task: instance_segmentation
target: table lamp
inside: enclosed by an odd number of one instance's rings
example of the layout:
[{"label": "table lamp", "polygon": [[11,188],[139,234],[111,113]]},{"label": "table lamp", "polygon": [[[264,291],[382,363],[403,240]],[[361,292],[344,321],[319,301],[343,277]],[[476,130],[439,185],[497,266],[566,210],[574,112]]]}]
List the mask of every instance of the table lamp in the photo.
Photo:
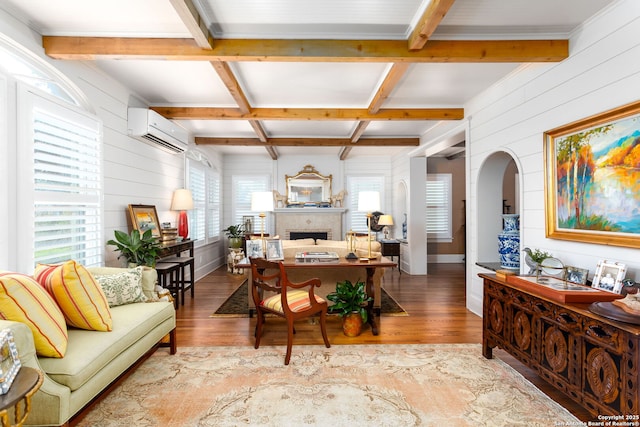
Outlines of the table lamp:
[{"label": "table lamp", "polygon": [[273,192],[253,192],[251,196],[251,210],[255,212],[259,212],[259,216],[261,219],[261,237],[263,248],[263,254],[266,250],[264,239],[264,221],[266,216],[265,212],[273,211],[274,206],[273,199]]},{"label": "table lamp", "polygon": [[187,189],[179,189],[174,191],[170,209],[174,211],[179,211],[178,226],[178,235],[186,240],[188,236],[188,223],[187,210],[193,209],[193,200],[191,191]]},{"label": "table lamp", "polygon": [[388,240],[389,232],[389,227],[387,226],[393,226],[394,224],[393,219],[391,215],[381,215],[378,220],[378,225],[380,225],[384,226],[383,231],[384,236],[384,240]]},{"label": "table lamp", "polygon": [[358,211],[367,212],[368,236],[368,260],[374,259],[377,257],[372,256],[371,247],[371,222],[372,212],[376,211],[380,209],[380,196],[379,192],[375,191],[360,191],[358,197]]}]

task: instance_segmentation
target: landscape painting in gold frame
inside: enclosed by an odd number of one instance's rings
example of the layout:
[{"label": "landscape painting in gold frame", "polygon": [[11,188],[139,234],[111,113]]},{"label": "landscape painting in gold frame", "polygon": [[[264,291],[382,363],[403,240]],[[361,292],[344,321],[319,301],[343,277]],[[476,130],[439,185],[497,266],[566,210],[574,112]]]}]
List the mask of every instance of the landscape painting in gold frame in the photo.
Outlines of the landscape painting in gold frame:
[{"label": "landscape painting in gold frame", "polygon": [[132,228],[138,230],[142,234],[149,229],[152,231],[152,235],[159,238],[161,235],[160,227],[156,210],[155,205],[142,205],[130,204],[128,207]]},{"label": "landscape painting in gold frame", "polygon": [[628,247],[640,248],[640,101],[639,101],[545,132],[544,136],[545,204],[546,236],[550,238]]}]

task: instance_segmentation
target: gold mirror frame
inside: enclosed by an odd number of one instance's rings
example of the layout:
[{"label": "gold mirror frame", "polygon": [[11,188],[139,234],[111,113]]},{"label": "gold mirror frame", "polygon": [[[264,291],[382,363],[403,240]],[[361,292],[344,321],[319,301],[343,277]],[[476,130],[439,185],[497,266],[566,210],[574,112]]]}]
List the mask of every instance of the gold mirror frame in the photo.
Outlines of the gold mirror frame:
[{"label": "gold mirror frame", "polygon": [[332,175],[325,176],[321,174],[311,165],[305,165],[296,175],[290,176],[285,174],[287,205],[302,205],[313,204],[318,205],[322,203],[330,203],[332,194]]}]

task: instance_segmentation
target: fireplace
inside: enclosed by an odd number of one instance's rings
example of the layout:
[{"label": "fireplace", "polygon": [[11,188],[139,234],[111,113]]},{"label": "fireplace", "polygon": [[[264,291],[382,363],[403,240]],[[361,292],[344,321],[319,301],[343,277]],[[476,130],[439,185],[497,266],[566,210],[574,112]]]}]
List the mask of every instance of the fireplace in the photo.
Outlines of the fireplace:
[{"label": "fireplace", "polygon": [[328,232],[301,231],[290,231],[290,240],[304,239],[308,238],[312,238],[315,240],[319,239],[324,240],[328,240]]},{"label": "fireplace", "polygon": [[343,208],[274,208],[275,222],[275,234],[286,240],[309,238],[331,240],[343,240],[343,235],[342,230],[343,216],[347,209]]}]

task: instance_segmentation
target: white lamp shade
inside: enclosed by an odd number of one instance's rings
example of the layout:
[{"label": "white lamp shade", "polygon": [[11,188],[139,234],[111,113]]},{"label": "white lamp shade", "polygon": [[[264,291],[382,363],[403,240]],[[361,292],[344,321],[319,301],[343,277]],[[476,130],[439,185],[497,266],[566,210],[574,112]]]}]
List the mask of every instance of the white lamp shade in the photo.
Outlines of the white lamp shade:
[{"label": "white lamp shade", "polygon": [[389,226],[394,225],[392,216],[390,215],[381,215],[378,220],[378,225]]},{"label": "white lamp shade", "polygon": [[264,212],[273,211],[274,206],[273,201],[273,192],[253,192],[251,196],[251,210],[255,212]]},{"label": "white lamp shade", "polygon": [[375,191],[360,191],[358,198],[358,211],[367,212],[371,212],[376,211],[380,209],[380,196],[379,192]]},{"label": "white lamp shade", "polygon": [[178,189],[174,191],[172,199],[171,207],[170,209],[174,211],[182,211],[189,210],[193,209],[193,200],[191,191],[187,189]]}]

